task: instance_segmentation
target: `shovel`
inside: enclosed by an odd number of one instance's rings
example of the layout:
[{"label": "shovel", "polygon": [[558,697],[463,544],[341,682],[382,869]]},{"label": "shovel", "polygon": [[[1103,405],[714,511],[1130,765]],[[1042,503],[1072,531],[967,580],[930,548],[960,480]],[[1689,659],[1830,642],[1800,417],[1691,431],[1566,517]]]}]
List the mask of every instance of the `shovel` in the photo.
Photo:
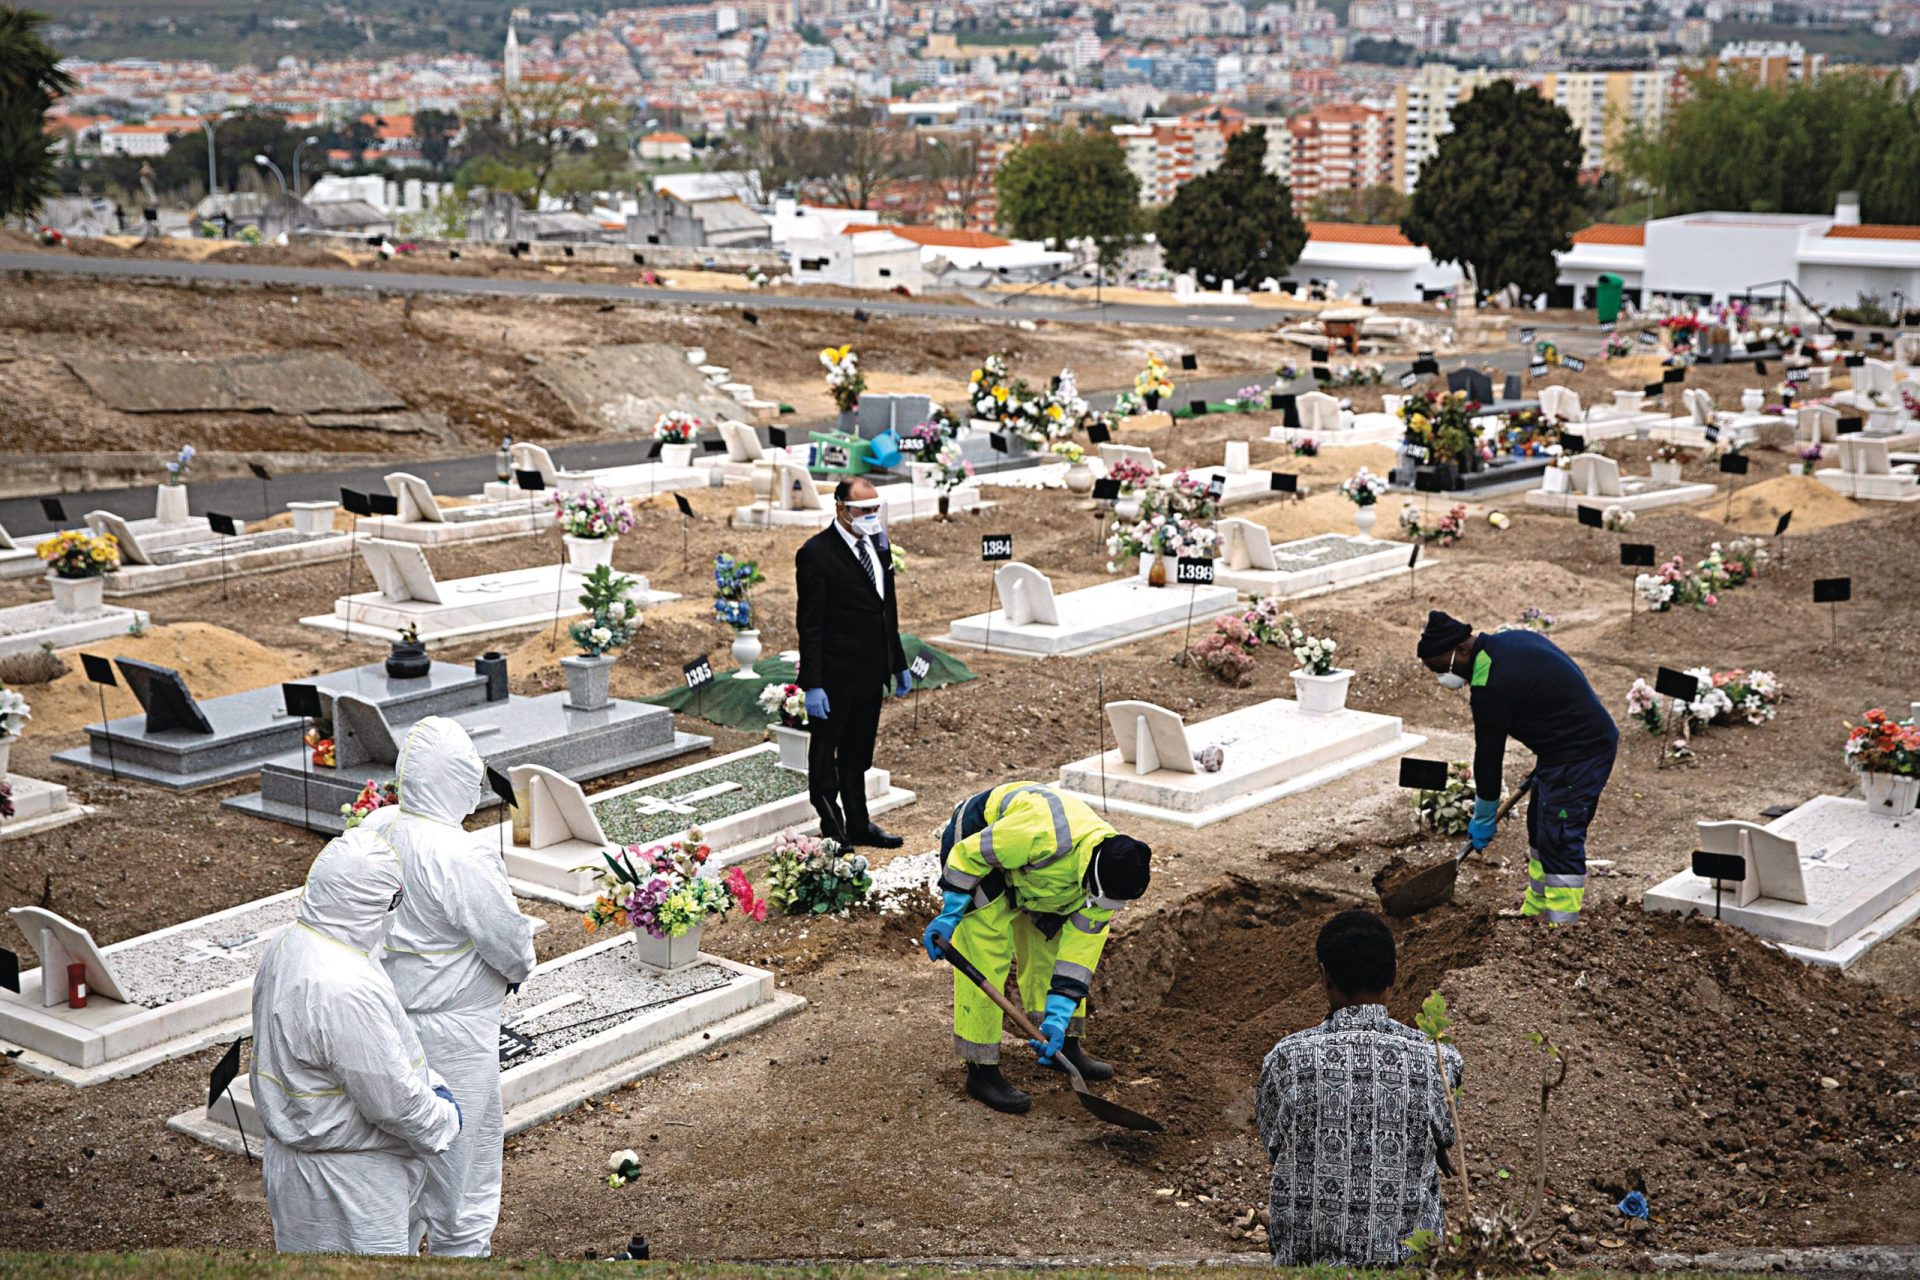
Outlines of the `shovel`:
[{"label": "shovel", "polygon": [[[1458,854],[1421,868],[1414,869],[1389,867],[1374,881],[1385,914],[1398,918],[1409,917],[1452,900],[1460,866],[1473,851],[1470,841]],[[1529,775],[1497,810],[1496,822],[1504,820],[1517,802],[1533,786],[1533,774]]]},{"label": "shovel", "polygon": [[[1164,1132],[1163,1126],[1158,1121],[1089,1092],[1082,1075],[1063,1054],[1056,1054],[1055,1059],[1066,1072],[1071,1085],[1083,1107],[1099,1119],[1114,1125],[1148,1133]],[[940,938],[939,947],[945,959],[977,985],[1001,1008],[1022,1034],[1032,1040],[1044,1042],[1045,1038],[1034,1026],[1023,1009],[992,982],[946,938]]]}]

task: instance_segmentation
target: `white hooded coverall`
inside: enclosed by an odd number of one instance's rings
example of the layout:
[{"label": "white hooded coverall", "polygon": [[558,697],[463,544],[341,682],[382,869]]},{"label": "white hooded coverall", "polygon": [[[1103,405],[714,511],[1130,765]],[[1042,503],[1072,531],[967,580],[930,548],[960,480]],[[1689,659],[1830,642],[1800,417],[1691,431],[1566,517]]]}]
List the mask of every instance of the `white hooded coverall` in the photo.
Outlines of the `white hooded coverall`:
[{"label": "white hooded coverall", "polygon": [[385,934],[402,882],[398,863],[384,839],[353,829],[327,845],[312,865],[296,919],[264,953],[253,987],[252,1095],[267,1138],[263,1158],[264,1186],[278,1251],[292,1253],[404,1254],[410,1242],[408,1207],[425,1180],[424,1156],[448,1148],[460,1129],[457,1108],[431,1091],[443,1081],[427,1067],[425,1054],[387,975],[369,953]]},{"label": "white hooded coverall", "polygon": [[425,717],[410,729],[397,763],[398,804],[377,810],[361,824],[391,842],[399,857],[405,893],[386,943],[384,964],[433,1067],[445,1077],[464,1114],[464,1128],[451,1146],[428,1161],[426,1184],[414,1211],[416,1236],[424,1230],[430,1252],[440,1255],[487,1256],[499,1213],[504,1135],[498,1051],[502,1004],[509,984],[523,982],[535,965],[531,922],[520,913],[508,885],[505,866],[496,847],[465,832],[461,825],[480,800],[485,768],[463,728],[444,717]]}]

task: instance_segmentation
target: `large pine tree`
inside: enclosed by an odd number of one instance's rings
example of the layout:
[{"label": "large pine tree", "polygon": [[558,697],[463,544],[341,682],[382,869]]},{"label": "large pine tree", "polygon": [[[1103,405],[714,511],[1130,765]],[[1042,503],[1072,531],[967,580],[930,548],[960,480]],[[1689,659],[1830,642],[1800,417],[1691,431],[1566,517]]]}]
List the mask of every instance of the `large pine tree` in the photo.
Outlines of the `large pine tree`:
[{"label": "large pine tree", "polygon": [[1242,289],[1253,288],[1266,279],[1283,277],[1298,258],[1308,239],[1304,223],[1293,213],[1290,187],[1264,168],[1268,144],[1264,127],[1253,127],[1231,137],[1221,166],[1182,185],[1158,218],[1158,237],[1169,269],[1193,273],[1204,286],[1213,287],[1229,280]]}]

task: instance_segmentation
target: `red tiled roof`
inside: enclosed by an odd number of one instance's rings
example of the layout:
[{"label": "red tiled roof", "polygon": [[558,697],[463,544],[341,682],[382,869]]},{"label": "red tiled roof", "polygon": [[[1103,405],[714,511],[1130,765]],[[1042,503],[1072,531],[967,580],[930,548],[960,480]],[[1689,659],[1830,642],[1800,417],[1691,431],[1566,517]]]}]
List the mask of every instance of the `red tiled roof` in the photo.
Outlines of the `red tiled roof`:
[{"label": "red tiled roof", "polygon": [[1594,224],[1572,234],[1573,244],[1591,244],[1625,246],[1642,246],[1645,242],[1645,225]]},{"label": "red tiled roof", "polygon": [[1313,221],[1307,221],[1306,226],[1310,240],[1326,243],[1363,244],[1410,247],[1412,243],[1396,226]]},{"label": "red tiled roof", "polygon": [[1883,240],[1920,240],[1920,226],[1885,224],[1860,224],[1856,225],[1837,225],[1830,228],[1826,234],[1831,238]]},{"label": "red tiled roof", "polygon": [[850,235],[884,231],[923,246],[942,247],[958,247],[979,249],[1003,247],[1011,243],[1009,240],[979,231],[903,225],[849,224],[843,233]]},{"label": "red tiled roof", "polygon": [[658,132],[646,135],[642,139],[643,143],[647,142],[676,145],[689,143],[691,139],[677,132]]}]

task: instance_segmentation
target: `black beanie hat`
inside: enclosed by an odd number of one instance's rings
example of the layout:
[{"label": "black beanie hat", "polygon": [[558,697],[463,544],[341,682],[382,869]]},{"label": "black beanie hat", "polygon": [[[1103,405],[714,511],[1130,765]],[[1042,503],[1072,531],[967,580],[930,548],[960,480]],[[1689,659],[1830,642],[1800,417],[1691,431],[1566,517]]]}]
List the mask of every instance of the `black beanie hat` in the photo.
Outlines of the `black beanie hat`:
[{"label": "black beanie hat", "polygon": [[1422,659],[1437,656],[1453,650],[1472,635],[1471,625],[1458,620],[1439,610],[1432,610],[1417,644],[1417,656]]},{"label": "black beanie hat", "polygon": [[1148,845],[1129,836],[1117,834],[1103,841],[1095,848],[1086,877],[1087,884],[1096,896],[1118,901],[1130,901],[1143,897],[1149,885],[1151,850]]}]

